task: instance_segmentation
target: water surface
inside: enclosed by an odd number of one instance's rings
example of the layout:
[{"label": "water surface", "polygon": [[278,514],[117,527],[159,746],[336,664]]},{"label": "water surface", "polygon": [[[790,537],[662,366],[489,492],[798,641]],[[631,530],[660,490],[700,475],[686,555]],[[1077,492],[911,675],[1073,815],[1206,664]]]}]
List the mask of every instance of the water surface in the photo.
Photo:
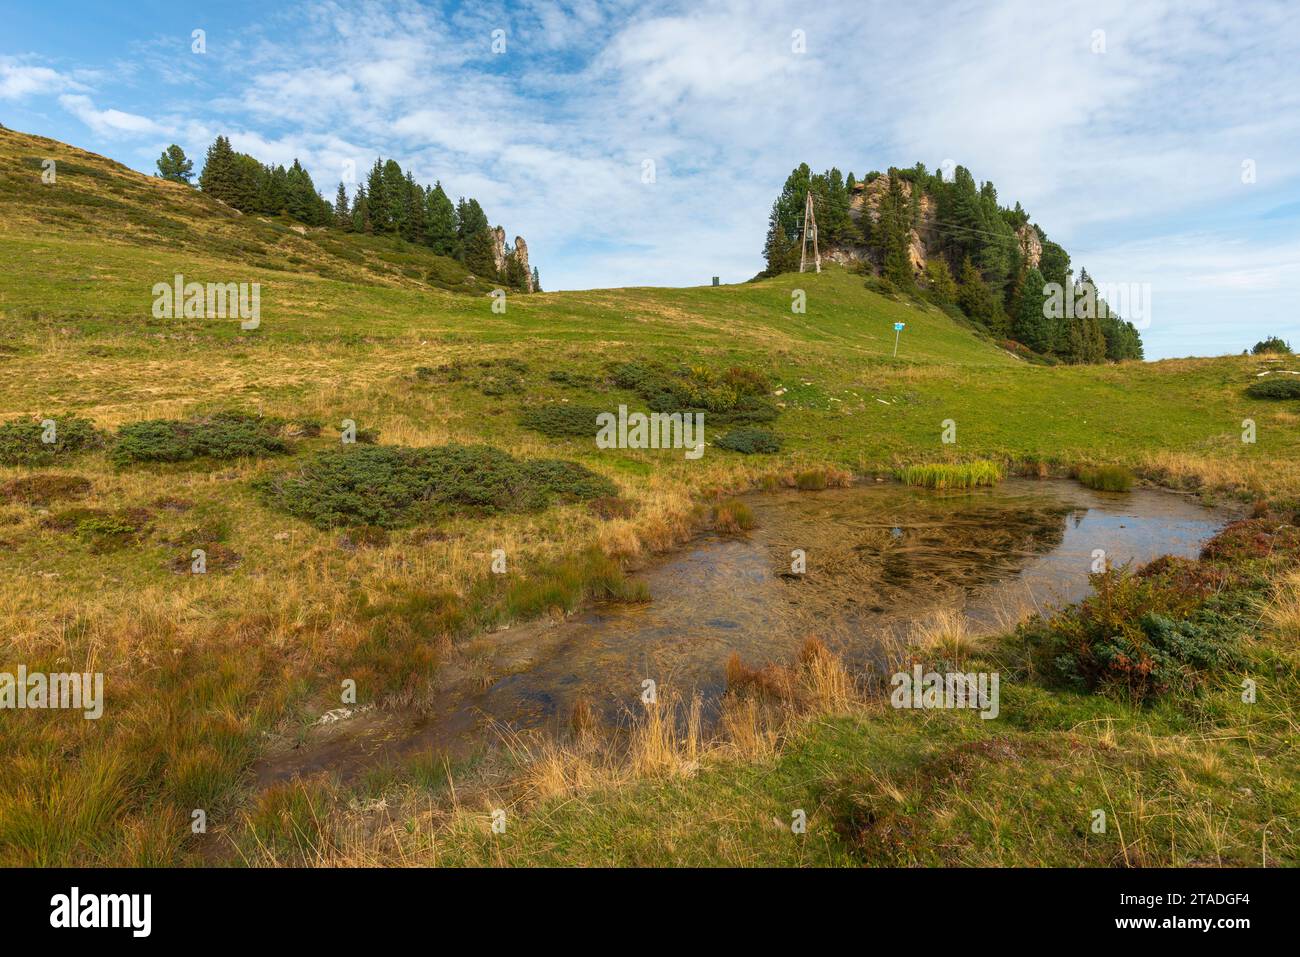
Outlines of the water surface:
[{"label": "water surface", "polygon": [[[977,631],[993,631],[1023,608],[1045,609],[1085,597],[1098,549],[1111,564],[1142,563],[1166,554],[1190,557],[1233,516],[1177,494],[1153,490],[1113,493],[1093,491],[1069,481],[1012,480],[991,489],[945,493],[884,483],[815,492],[787,491],[746,496],[757,523],[745,536],[702,535],[683,550],[635,575],[648,584],[652,600],[644,605],[595,605],[557,624],[533,623],[489,636],[488,683],[452,673],[432,715],[398,729],[383,721],[361,723],[362,732],[317,752],[270,763],[260,776],[274,778],[325,767],[347,768],[381,753],[463,746],[481,741],[491,723],[524,729],[563,723],[580,697],[609,720],[619,720],[636,704],[647,677],[660,687],[704,694],[706,714],[724,689],[724,662],[735,652],[751,665],[789,661],[806,636],[817,636],[856,664],[866,663],[885,641],[945,607],[960,610]],[[805,571],[798,573],[796,549],[803,552]]]}]

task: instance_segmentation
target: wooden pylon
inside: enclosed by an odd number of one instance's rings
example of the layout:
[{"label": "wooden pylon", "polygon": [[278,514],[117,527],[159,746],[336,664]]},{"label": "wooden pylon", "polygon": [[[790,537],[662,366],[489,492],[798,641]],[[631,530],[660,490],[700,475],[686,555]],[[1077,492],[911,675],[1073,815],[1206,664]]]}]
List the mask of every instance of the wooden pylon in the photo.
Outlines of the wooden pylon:
[{"label": "wooden pylon", "polygon": [[814,203],[810,189],[806,195],[801,254],[800,273],[804,272],[808,258],[808,242],[811,235],[813,250],[813,260],[816,272],[820,274],[820,257],[817,236],[817,228],[815,220]]}]

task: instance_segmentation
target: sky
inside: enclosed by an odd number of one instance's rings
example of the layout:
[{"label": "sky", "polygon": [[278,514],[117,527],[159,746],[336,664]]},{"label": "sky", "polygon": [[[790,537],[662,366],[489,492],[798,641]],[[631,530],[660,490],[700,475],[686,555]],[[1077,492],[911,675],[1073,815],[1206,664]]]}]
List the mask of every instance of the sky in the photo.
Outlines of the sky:
[{"label": "sky", "polygon": [[1235,353],[1274,333],[1300,347],[1300,18],[1294,4],[1216,0],[909,4],[760,2],[389,2],[70,2],[8,3],[0,27],[0,124],[72,143],[150,173],[163,147],[178,142],[196,163],[218,133],[264,162],[302,161],[325,196],[368,169],[376,156],[395,158],[421,182],[441,181],[450,196],[474,196],[511,237],[523,235],[546,290],[745,281],[759,271],[769,208],[790,170],[802,162],[858,174],[922,161],[933,170],[957,162],[995,185],[1004,205],[1016,203],[1099,282],[1149,291],[1150,311],[1140,322],[1148,358]]}]

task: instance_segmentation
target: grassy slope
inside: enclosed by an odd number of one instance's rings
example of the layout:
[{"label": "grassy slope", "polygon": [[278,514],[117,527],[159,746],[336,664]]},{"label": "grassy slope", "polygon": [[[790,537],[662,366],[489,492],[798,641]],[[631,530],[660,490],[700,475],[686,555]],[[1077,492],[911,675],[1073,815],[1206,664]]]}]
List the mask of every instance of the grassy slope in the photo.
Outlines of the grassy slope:
[{"label": "grassy slope", "polygon": [[[744,486],[760,473],[823,462],[869,472],[902,461],[980,456],[1128,462],[1157,477],[1294,503],[1300,498],[1296,409],[1240,397],[1258,363],[1241,357],[1091,368],[1032,367],[981,341],[937,311],[883,298],[840,269],[722,288],[604,290],[511,297],[506,315],[493,315],[481,284],[465,283],[455,264],[387,240],[298,230],[288,224],[239,216],[190,191],[49,140],[0,131],[0,317],[7,331],[0,353],[0,416],[81,412],[106,428],[142,418],[234,405],[379,428],[384,442],[489,441],[520,454],[563,454],[612,476],[639,507],[633,518],[602,522],[576,506],[534,515],[449,522],[446,543],[431,549],[402,536],[391,547],[344,552],[332,536],[266,511],[249,492],[248,480],[278,463],[239,462],[213,469],[112,469],[98,453],[66,467],[95,482],[88,504],[112,509],[176,496],[191,504],[184,514],[155,508],[147,538],[134,547],[100,556],[74,537],[43,528],[38,510],[0,505],[0,605],[9,659],[106,669],[117,703],[99,727],[60,721],[8,741],[29,777],[0,789],[0,823],[10,840],[10,860],[174,861],[189,806],[228,816],[242,800],[236,782],[267,730],[293,728],[333,705],[325,691],[371,632],[355,611],[355,594],[401,596],[435,587],[468,593],[498,544],[516,557],[514,576],[594,542],[625,558],[669,545],[689,527],[693,497],[703,489]],[[601,453],[582,441],[545,441],[514,421],[523,405],[551,399],[611,402],[634,397],[561,386],[546,378],[552,369],[593,373],[629,356],[770,369],[788,391],[777,428],[788,440],[781,457],[748,459],[711,449],[700,463],[649,451]],[[201,281],[262,282],[262,329],[248,335],[233,321],[154,320],[150,287],[176,272]],[[761,782],[817,778],[869,744],[896,716],[881,724],[816,727],[771,775],[740,765],[718,785],[728,794],[757,772]],[[463,384],[419,382],[413,368],[505,356],[529,363],[523,394],[492,397]],[[244,562],[226,575],[176,576],[164,566],[185,550],[188,532],[214,523]],[[700,809],[719,800],[707,778],[662,792],[689,846],[711,818]],[[604,844],[577,857],[597,860],[635,849],[611,829]],[[1257,445],[1240,443],[1240,422],[1249,415],[1260,424]],[[40,183],[40,159],[59,160],[57,184]],[[607,824],[641,798],[613,794]],[[908,322],[898,360],[890,359],[895,320]],[[958,422],[958,446],[940,445],[941,422]],[[789,311],[794,288],[808,291],[807,314]],[[24,473],[0,467],[0,481]]]}]

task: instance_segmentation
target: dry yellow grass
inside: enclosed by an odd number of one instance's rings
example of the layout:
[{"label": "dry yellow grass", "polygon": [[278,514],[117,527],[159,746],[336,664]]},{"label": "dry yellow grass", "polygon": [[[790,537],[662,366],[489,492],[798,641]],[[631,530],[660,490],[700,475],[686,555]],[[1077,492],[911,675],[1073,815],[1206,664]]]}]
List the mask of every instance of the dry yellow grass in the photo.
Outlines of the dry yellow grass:
[{"label": "dry yellow grass", "polygon": [[1300,571],[1294,571],[1274,583],[1271,599],[1264,609],[1264,622],[1279,637],[1292,642],[1300,642]]}]

